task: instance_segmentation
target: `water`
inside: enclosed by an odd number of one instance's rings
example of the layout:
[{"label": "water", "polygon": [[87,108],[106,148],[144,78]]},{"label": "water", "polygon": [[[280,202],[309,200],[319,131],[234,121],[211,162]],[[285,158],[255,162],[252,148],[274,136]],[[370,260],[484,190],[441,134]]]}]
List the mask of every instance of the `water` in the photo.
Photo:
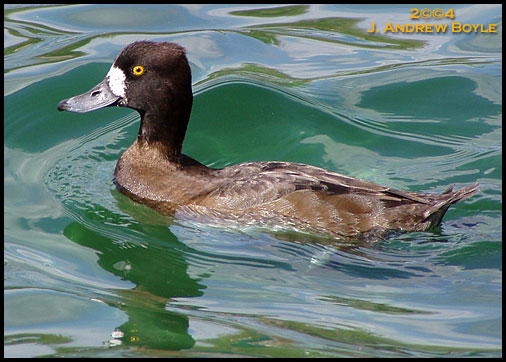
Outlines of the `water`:
[{"label": "water", "polygon": [[[388,21],[408,24],[411,6],[315,5],[286,7],[270,5],[109,5],[23,6],[7,5],[4,26],[4,303],[5,356],[77,356],[81,357],[138,356],[265,356],[282,357],[337,356],[377,357],[432,356],[502,356],[502,7],[498,5],[455,5],[457,21],[468,23],[499,23],[499,34],[401,34],[372,38],[363,35],[373,21],[381,28]],[[55,110],[60,100],[87,90],[102,80],[115,56],[127,43],[142,39],[173,41],[185,46],[191,63],[195,97],[193,112],[183,152],[214,168],[251,160],[280,160],[307,163],[397,188],[415,191],[441,192],[453,183],[457,188],[478,181],[481,193],[449,209],[439,232],[404,234],[373,245],[341,242],[294,233],[226,229],[165,218],[117,193],[111,179],[118,156],[133,142],[138,130],[138,114],[127,109],[113,108],[80,115]]]}]

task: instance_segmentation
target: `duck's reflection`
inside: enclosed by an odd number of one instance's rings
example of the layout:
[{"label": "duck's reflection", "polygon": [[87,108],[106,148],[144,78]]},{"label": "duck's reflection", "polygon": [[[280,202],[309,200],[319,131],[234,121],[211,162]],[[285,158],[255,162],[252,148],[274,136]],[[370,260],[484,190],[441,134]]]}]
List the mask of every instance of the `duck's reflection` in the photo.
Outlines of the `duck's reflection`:
[{"label": "duck's reflection", "polygon": [[108,225],[101,222],[100,229],[105,231],[97,232],[79,222],[73,222],[64,229],[64,235],[74,242],[97,251],[98,263],[103,269],[135,284],[136,288],[129,290],[116,290],[115,292],[123,297],[121,302],[107,301],[107,303],[123,310],[128,316],[128,321],[116,329],[112,335],[115,344],[132,345],[147,348],[174,350],[191,348],[196,342],[188,332],[189,321],[186,315],[167,311],[165,305],[174,297],[193,297],[202,295],[204,287],[198,280],[190,278],[187,272],[188,266],[183,255],[187,247],[180,243],[165,225],[131,223],[126,229],[134,235],[128,241],[114,240],[116,236],[124,235],[125,230],[118,232],[115,225]]}]

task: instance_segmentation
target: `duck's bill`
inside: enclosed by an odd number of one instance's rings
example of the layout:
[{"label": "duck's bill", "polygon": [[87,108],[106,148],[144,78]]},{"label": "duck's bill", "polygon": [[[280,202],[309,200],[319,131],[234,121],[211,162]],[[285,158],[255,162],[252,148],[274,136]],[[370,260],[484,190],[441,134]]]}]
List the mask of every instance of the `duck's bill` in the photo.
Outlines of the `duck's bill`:
[{"label": "duck's bill", "polygon": [[111,90],[105,78],[104,80],[98,84],[88,92],[61,101],[58,106],[58,111],[67,111],[80,113],[84,113],[105,107],[116,105],[117,103],[122,97],[115,95]]}]

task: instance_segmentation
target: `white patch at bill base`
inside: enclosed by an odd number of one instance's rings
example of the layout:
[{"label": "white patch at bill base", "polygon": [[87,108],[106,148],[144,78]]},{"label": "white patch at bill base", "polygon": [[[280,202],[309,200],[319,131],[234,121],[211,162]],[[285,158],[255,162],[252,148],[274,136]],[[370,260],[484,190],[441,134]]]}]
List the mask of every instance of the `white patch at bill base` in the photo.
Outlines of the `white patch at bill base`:
[{"label": "white patch at bill base", "polygon": [[126,76],[123,71],[119,68],[113,65],[110,69],[106,77],[109,87],[111,91],[114,95],[119,96],[125,98],[126,83],[125,85]]}]

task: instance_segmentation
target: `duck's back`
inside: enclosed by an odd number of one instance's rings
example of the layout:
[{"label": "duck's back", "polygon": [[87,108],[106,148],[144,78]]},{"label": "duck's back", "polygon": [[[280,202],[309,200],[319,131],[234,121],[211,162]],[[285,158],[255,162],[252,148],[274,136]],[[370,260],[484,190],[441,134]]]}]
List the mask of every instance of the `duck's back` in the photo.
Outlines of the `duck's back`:
[{"label": "duck's back", "polygon": [[477,184],[453,192],[451,188],[441,194],[434,194],[400,191],[312,166],[297,163],[281,162],[251,162],[228,167],[217,171],[218,175],[224,179],[223,183],[213,191],[195,201],[199,205],[214,209],[225,209],[232,214],[241,214],[273,219],[298,229],[311,230],[326,234],[331,233],[345,238],[361,236],[362,237],[380,235],[390,231],[423,231],[439,225],[444,214],[450,205],[473,195],[477,189]]}]

